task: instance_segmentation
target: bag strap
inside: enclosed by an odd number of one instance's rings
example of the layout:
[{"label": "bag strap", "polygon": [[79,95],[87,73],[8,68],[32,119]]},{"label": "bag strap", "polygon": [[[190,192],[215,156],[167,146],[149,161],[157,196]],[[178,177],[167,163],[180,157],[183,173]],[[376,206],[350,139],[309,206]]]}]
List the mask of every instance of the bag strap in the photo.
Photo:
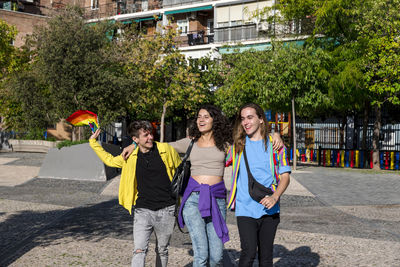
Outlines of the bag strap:
[{"label": "bag strap", "polygon": [[189,157],[194,143],[194,139],[192,139],[188,147],[185,155],[183,159],[182,158],[182,162],[185,162],[188,158]]},{"label": "bag strap", "polygon": [[249,190],[250,192],[251,182],[255,181],[254,180],[254,178],[249,168],[249,166],[247,158],[245,146],[244,146],[243,150],[243,154],[245,161],[245,163],[248,175],[248,181],[249,179],[248,184]]},{"label": "bag strap", "polygon": [[[180,202],[179,193],[176,197],[175,209],[174,214],[176,214],[175,218],[176,222],[176,224],[178,227],[178,228],[181,233],[188,234],[188,232],[183,231],[181,227],[179,226],[178,217]],[[190,154],[194,143],[194,139],[192,139],[187,150],[185,155],[183,159],[182,158],[182,163],[186,162]]]},{"label": "bag strap", "polygon": [[270,161],[271,171],[273,175],[273,185],[277,186],[279,181],[279,174],[278,174],[276,169],[278,166],[279,158],[279,154],[275,152],[275,151],[272,146],[272,137],[273,136],[269,135],[269,141],[270,157]]}]

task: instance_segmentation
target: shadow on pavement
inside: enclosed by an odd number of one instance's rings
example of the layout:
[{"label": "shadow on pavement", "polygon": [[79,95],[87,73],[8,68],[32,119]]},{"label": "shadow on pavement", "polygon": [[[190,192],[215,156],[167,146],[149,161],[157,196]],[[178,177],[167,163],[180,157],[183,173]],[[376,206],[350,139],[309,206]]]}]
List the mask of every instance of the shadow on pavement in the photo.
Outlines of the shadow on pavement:
[{"label": "shadow on pavement", "polygon": [[115,199],[108,201],[90,206],[86,206],[65,210],[61,210],[45,212],[39,212],[25,211],[12,215],[1,223],[0,230],[1,241],[0,242],[0,266],[7,266],[26,253],[35,247],[50,245],[66,237],[71,237],[75,240],[98,241],[109,237],[128,240],[132,238],[132,219],[127,211],[118,205],[118,201]]},{"label": "shadow on pavement", "polygon": [[310,246],[304,246],[298,247],[293,250],[289,250],[285,247],[276,243],[274,246],[274,258],[281,258],[273,265],[277,267],[296,266],[305,266],[309,267],[318,266],[320,262],[320,257],[318,253],[312,252]]},{"label": "shadow on pavement", "polygon": [[[278,267],[297,266],[304,266],[311,267],[318,266],[320,262],[320,257],[318,253],[312,252],[310,246],[304,246],[298,247],[293,250],[289,250],[285,247],[278,244],[274,244],[274,253],[273,257],[279,259],[275,262],[274,266]],[[229,249],[225,250],[231,255],[231,261],[235,264],[226,264],[226,260],[224,263],[224,267],[233,266],[238,266],[239,262],[240,255],[240,251]],[[255,267],[259,267],[258,259],[257,255],[255,261],[253,265]],[[190,267],[188,265],[184,267]]]}]

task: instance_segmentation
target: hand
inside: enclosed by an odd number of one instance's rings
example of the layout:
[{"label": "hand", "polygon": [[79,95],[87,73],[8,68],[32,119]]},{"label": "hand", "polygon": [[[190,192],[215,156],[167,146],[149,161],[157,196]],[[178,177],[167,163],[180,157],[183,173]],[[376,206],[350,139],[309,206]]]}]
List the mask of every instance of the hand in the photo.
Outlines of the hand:
[{"label": "hand", "polygon": [[261,204],[268,209],[270,209],[276,204],[278,200],[279,199],[272,195],[270,196],[265,196],[259,203]]},{"label": "hand", "polygon": [[280,134],[275,132],[272,136],[272,144],[273,148],[275,151],[279,151],[282,147],[283,149],[284,144],[282,139],[280,135]]},{"label": "hand", "polygon": [[132,144],[124,148],[121,154],[121,155],[125,161],[126,160],[127,160],[134,150],[135,148],[135,144]]},{"label": "hand", "polygon": [[101,132],[101,129],[97,129],[90,137],[89,139],[97,139],[97,138]]}]

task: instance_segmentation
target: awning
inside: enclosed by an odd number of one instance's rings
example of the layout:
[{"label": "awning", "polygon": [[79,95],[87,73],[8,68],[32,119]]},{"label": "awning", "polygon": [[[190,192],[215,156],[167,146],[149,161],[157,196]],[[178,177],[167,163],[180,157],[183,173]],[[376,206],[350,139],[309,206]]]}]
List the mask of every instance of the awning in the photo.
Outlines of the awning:
[{"label": "awning", "polygon": [[212,5],[208,5],[206,6],[196,7],[184,9],[169,11],[164,12],[165,15],[168,15],[182,13],[195,12],[193,11],[209,10],[213,8],[213,6]]},{"label": "awning", "polygon": [[125,24],[132,24],[132,21],[130,20],[123,20],[125,21],[120,21],[120,23]]},{"label": "awning", "polygon": [[157,15],[156,18],[153,16],[152,17],[138,18],[134,19],[135,22],[147,21],[152,20],[156,20],[154,19],[160,20],[162,17],[162,15]]}]

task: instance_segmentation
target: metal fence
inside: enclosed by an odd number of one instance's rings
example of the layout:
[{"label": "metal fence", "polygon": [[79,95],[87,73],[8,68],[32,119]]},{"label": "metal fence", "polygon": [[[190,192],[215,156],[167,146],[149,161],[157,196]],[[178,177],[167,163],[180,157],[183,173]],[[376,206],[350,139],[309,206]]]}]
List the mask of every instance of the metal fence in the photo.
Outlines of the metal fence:
[{"label": "metal fence", "polygon": [[11,150],[11,147],[8,141],[10,139],[14,139],[16,137],[16,133],[11,131],[12,132],[6,132],[0,131],[0,150]]},{"label": "metal fence", "polygon": [[[363,126],[361,120],[354,121],[349,117],[343,131],[344,137],[343,147],[340,147],[340,132],[339,121],[336,119],[330,119],[323,121],[317,121],[314,123],[308,123],[300,120],[300,122],[296,123],[296,139],[298,148],[303,148],[316,149],[320,148],[327,149],[362,149]],[[383,123],[381,128],[379,144],[379,149],[387,151],[400,151],[400,123]],[[368,124],[366,136],[366,150],[372,150],[373,132],[374,123],[372,118]]]}]

